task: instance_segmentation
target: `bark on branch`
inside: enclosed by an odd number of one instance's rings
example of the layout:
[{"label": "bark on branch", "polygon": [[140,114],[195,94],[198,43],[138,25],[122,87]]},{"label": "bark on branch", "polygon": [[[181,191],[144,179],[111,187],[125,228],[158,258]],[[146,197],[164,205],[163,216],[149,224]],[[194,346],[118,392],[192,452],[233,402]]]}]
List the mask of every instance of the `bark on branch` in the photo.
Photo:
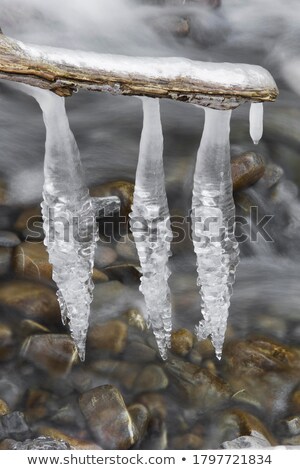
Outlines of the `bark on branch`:
[{"label": "bark on branch", "polygon": [[0,32],[0,78],[25,83],[42,88],[49,89],[61,96],[69,96],[75,90],[79,88],[96,91],[105,91],[115,94],[157,97],[193,103],[218,109],[225,109],[234,108],[246,101],[262,102],[275,100],[278,94],[276,83],[268,71],[258,66],[239,64],[219,64],[202,62],[179,58],[165,58],[131,57],[78,51],[40,46],[28,45],[10,38]]}]

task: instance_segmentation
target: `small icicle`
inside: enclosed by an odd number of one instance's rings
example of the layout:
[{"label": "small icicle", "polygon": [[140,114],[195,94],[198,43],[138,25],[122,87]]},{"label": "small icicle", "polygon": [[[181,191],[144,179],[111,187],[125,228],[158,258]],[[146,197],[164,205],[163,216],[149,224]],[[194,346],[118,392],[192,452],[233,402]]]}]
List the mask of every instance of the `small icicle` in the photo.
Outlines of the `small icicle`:
[{"label": "small icicle", "polygon": [[130,225],[135,240],[143,274],[140,289],[144,295],[149,323],[153,329],[162,359],[167,359],[167,350],[170,346],[172,325],[171,312],[170,292],[168,284],[168,280],[170,273],[167,263],[170,255],[170,245],[172,238],[172,232],[170,228],[170,219],[165,188],[163,161],[163,137],[160,116],[159,99],[142,98],[144,116],[134,194]]},{"label": "small icicle", "polygon": [[44,173],[45,179],[43,191],[44,200],[41,204],[42,208],[45,236],[45,243],[49,256],[49,260],[53,267],[53,279],[56,283],[58,288],[57,294],[61,310],[62,320],[64,324],[69,320],[69,327],[81,360],[85,359],[85,346],[93,287],[92,274],[94,262],[94,254],[98,233],[95,215],[95,209],[109,207],[113,209],[118,206],[117,198],[107,198],[102,201],[91,198],[85,185],[79,151],[73,134],[70,129],[65,107],[64,99],[47,90],[42,90],[25,85],[21,85],[22,90],[36,99],[42,109],[46,131],[46,139]]},{"label": "small icicle", "polygon": [[230,162],[229,137],[231,111],[221,111],[205,108],[205,123],[201,141],[197,156],[194,180],[192,207],[192,221],[194,250],[197,256],[198,286],[199,284],[202,303],[202,314],[204,319],[196,328],[196,334],[199,340],[204,339],[210,334],[215,349],[217,358],[220,359],[226,330],[229,305],[239,253],[238,245],[234,234],[235,222],[234,224],[235,208],[232,193],[232,186]]},{"label": "small icicle", "polygon": [[249,118],[250,130],[250,135],[252,139],[254,144],[257,145],[262,137],[263,133],[263,103],[251,103],[250,108]]}]

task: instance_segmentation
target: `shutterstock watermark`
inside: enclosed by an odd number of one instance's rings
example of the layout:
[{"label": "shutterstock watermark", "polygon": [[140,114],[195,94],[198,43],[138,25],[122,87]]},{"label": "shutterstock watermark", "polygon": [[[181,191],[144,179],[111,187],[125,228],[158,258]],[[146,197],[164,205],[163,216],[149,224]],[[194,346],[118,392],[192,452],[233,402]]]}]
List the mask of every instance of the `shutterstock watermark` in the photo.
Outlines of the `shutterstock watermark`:
[{"label": "shutterstock watermark", "polygon": [[[234,227],[236,240],[241,244],[246,242],[255,243],[261,239],[268,243],[274,243],[268,225],[275,215],[264,215],[260,218],[258,206],[251,206],[248,217],[236,216],[233,220],[223,221],[221,216],[197,216],[191,213],[186,216],[174,215],[167,219],[157,216],[150,220],[142,217],[130,217],[130,228],[136,243],[144,242],[148,236],[153,244],[162,237],[168,242],[175,244],[183,243],[186,239],[200,241],[206,236],[212,242],[222,239],[226,235],[231,235]],[[100,241],[105,244],[110,244],[114,242],[125,243],[124,236],[128,230],[128,217],[116,213],[95,217],[79,217],[75,216],[69,217],[62,215],[56,216],[50,207],[47,217],[48,222],[46,226],[48,242],[67,242],[73,240],[79,243],[93,242],[99,236]],[[27,220],[27,242],[35,243],[40,242],[44,235],[43,220],[41,216],[33,216]]]}]

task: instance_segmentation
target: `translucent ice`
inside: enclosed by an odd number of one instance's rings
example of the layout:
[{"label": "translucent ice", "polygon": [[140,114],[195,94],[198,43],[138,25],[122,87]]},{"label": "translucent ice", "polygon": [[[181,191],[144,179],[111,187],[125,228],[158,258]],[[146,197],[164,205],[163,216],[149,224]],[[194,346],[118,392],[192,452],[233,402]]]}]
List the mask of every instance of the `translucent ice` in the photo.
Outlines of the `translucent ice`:
[{"label": "translucent ice", "polygon": [[196,328],[197,339],[203,339],[210,335],[218,358],[221,358],[222,350],[227,323],[229,305],[239,254],[238,244],[235,239],[234,232],[234,225],[235,208],[233,200],[230,162],[229,139],[231,111],[221,111],[205,108],[205,123],[200,146],[198,152],[194,180],[192,207],[192,220],[194,249],[197,256],[198,283],[202,301],[202,313],[203,319]]},{"label": "translucent ice", "polygon": [[90,198],[88,190],[85,186],[79,151],[73,134],[70,129],[65,107],[64,99],[48,91],[22,85],[22,90],[34,97],[38,102],[42,110],[46,129],[46,142],[44,172],[45,180],[44,184],[42,209],[45,235],[45,242],[49,255],[49,260],[53,267],[53,279],[58,287],[58,298],[61,310],[63,323],[69,322],[71,334],[76,344],[80,358],[84,361],[85,353],[85,345],[93,287],[92,276],[95,246],[98,238],[95,211],[110,205],[114,207],[116,203],[115,198],[109,198],[103,201]]},{"label": "translucent ice", "polygon": [[250,135],[252,139],[254,144],[257,145],[262,137],[263,133],[263,104],[261,103],[252,103],[250,106],[249,120],[250,126]]},{"label": "translucent ice", "polygon": [[170,345],[172,324],[171,319],[171,311],[170,292],[168,284],[168,280],[170,273],[167,263],[170,255],[170,245],[172,238],[172,232],[170,228],[169,211],[166,196],[163,163],[163,137],[160,117],[159,100],[150,98],[142,98],[144,116],[135,186],[134,198],[131,216],[131,229],[135,240],[143,274],[140,289],[144,295],[149,323],[153,329],[162,358],[166,359],[167,349]]}]

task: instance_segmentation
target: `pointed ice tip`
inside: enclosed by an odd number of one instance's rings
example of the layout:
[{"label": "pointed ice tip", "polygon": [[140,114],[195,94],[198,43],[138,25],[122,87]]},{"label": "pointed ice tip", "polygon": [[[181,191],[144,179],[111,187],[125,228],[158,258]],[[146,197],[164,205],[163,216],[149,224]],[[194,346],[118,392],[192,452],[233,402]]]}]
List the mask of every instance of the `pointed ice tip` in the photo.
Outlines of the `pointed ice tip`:
[{"label": "pointed ice tip", "polygon": [[220,361],[222,358],[222,352],[215,352],[216,356],[216,358]]},{"label": "pointed ice tip", "polygon": [[258,145],[259,144],[259,140],[253,140],[254,145]]},{"label": "pointed ice tip", "polygon": [[79,348],[77,345],[77,352],[79,357],[82,362],[86,361],[85,360],[85,349]]}]

